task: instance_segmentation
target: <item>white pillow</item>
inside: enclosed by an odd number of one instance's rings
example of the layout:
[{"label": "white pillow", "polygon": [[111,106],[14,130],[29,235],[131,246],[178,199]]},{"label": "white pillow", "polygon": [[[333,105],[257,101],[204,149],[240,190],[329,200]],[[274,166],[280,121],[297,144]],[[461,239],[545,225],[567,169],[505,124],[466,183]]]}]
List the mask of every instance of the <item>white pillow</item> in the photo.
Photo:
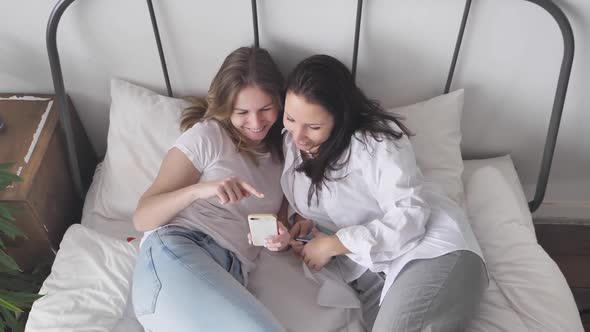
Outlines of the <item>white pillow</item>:
[{"label": "white pillow", "polygon": [[583,331],[582,326],[572,294],[563,275],[555,263],[538,244],[534,233],[528,225],[530,221],[523,220],[523,207],[527,206],[521,189],[515,192],[512,185],[513,181],[492,164],[482,162],[465,180],[466,186],[467,210],[473,230],[481,246],[488,271],[491,277],[490,286],[484,295],[480,308],[468,331],[485,331],[498,330],[498,320],[504,326],[510,326],[510,331]]},{"label": "white pillow", "polygon": [[502,175],[511,193],[511,197],[516,200],[517,206],[520,212],[519,216],[516,221],[528,228],[534,236],[535,231],[531,214],[526,197],[523,191],[523,188],[510,155],[501,156],[492,158],[468,160],[464,160],[464,170],[462,175],[462,179],[466,188],[471,178],[480,168],[487,167],[491,167],[498,170]]},{"label": "white pillow", "polygon": [[[151,184],[156,176],[165,153],[181,133],[179,129],[180,112],[189,105],[188,101],[163,96],[144,88],[119,79],[112,79],[111,84],[111,99],[110,122],[104,168],[95,203],[95,212],[108,219],[130,221],[140,197]],[[463,165],[460,149],[461,134],[460,129],[460,122],[463,106],[463,90],[459,90],[416,104],[390,110],[406,118],[405,123],[415,136],[411,137],[419,167],[427,178],[439,184],[445,192],[459,204],[464,205],[463,184],[461,180]]]},{"label": "white pillow", "polygon": [[463,162],[460,148],[461,138],[461,121],[464,99],[464,91],[462,89],[411,105],[388,110],[404,117],[403,122],[414,135],[410,139],[413,145],[418,165],[427,179],[437,184],[457,203],[464,206],[464,195],[461,175],[463,171]]},{"label": "white pillow", "polygon": [[51,273],[44,282],[40,292],[46,296],[34,302],[26,326],[27,332],[44,331],[111,331],[124,315],[127,304],[133,270],[138,249],[133,244],[104,235],[75,223],[67,230],[53,264]]},{"label": "white pillow", "polygon": [[157,175],[161,163],[166,153],[181,133],[179,126],[179,121],[182,110],[191,104],[184,100],[163,96],[149,90],[119,79],[112,79],[111,84],[111,96],[110,121],[107,142],[107,150],[104,162],[103,174],[95,202],[96,212],[109,219],[130,221],[139,199],[152,183]]}]

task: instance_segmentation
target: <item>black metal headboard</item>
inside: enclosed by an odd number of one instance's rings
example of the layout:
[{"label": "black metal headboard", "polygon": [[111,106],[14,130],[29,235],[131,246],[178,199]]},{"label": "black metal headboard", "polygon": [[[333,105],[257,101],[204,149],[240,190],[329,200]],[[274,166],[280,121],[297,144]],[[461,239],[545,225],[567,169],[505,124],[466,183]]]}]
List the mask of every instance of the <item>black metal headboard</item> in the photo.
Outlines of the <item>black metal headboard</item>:
[{"label": "black metal headboard", "polygon": [[[541,204],[545,194],[557,138],[562,113],[574,56],[574,38],[571,26],[568,19],[561,9],[551,0],[524,0],[535,4],[547,11],[556,21],[561,31],[564,44],[564,51],[554,99],[553,106],[536,188],[533,200],[529,202],[529,208],[533,213]],[[59,22],[64,12],[75,0],[60,0],[53,9],[49,19],[46,35],[46,40],[52,77],[56,94],[60,109],[60,121],[65,133],[69,161],[75,187],[80,195],[84,197],[86,190],[82,184],[79,165],[72,131],[65,87],[57,48],[56,37]],[[444,92],[448,93],[451,87],[471,6],[472,0],[466,0],[462,19]],[[155,13],[151,0],[147,0],[148,8],[160,59],[168,95],[172,97],[173,95]],[[356,76],[357,62],[363,0],[357,0],[353,55],[351,70],[354,78]],[[256,47],[260,47],[258,28],[257,0],[251,0],[254,43]]]}]

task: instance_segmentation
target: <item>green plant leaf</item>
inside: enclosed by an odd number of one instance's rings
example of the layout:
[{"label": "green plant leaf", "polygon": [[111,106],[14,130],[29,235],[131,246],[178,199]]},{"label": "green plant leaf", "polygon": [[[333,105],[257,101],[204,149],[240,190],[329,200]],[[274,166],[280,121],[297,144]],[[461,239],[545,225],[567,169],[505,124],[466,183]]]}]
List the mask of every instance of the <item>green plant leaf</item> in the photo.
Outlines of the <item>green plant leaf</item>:
[{"label": "green plant leaf", "polygon": [[12,215],[15,211],[22,210],[22,209],[23,208],[12,205],[4,204],[5,203],[0,203],[0,206],[4,207],[8,212],[9,213]]},{"label": "green plant leaf", "polygon": [[0,315],[3,317],[0,317],[0,331],[7,331],[7,324],[4,322],[9,319],[9,315],[14,315],[13,313],[8,311],[6,308],[2,307],[0,307]]},{"label": "green plant leaf", "polygon": [[10,328],[13,332],[20,332],[24,331],[24,322],[18,320],[16,317],[15,313],[7,310],[6,308],[0,307],[0,315],[1,313],[3,318],[2,320],[4,325],[4,329],[1,331],[6,331],[6,327]]},{"label": "green plant leaf", "polygon": [[2,250],[0,250],[0,266],[3,266],[11,270],[18,271],[22,271],[13,258],[9,256]]},{"label": "green plant leaf", "polygon": [[2,218],[4,217],[0,217],[0,232],[5,234],[7,236],[12,239],[15,239],[17,236],[27,238],[25,234],[19,229],[10,221],[5,219]]},{"label": "green plant leaf", "polygon": [[0,178],[2,181],[21,182],[22,180],[23,179],[19,176],[9,171],[5,170],[0,170]]},{"label": "green plant leaf", "polygon": [[20,320],[15,321],[14,325],[9,324],[9,326],[12,330],[12,332],[24,332],[25,324],[27,322],[22,320],[22,319],[18,319]]},{"label": "green plant leaf", "polygon": [[0,190],[4,190],[5,189],[14,182],[22,182],[22,178],[18,176],[12,172],[8,170],[15,163],[0,163]]},{"label": "green plant leaf", "polygon": [[23,292],[34,292],[37,287],[33,284],[28,281],[24,280],[20,280],[15,278],[6,278],[8,277],[0,273],[0,289],[7,290]]},{"label": "green plant leaf", "polygon": [[[2,265],[0,265],[0,273],[6,273],[15,272],[15,270],[10,269]],[[16,272],[18,272],[17,270]]]},{"label": "green plant leaf", "polygon": [[21,292],[33,294],[38,294],[42,284],[51,271],[49,266],[45,267],[45,263],[36,267],[33,272],[23,272],[14,271],[0,272],[0,290],[9,291]]},{"label": "green plant leaf", "polygon": [[12,162],[3,162],[5,163],[0,163],[0,169],[7,169],[11,167],[16,163]]},{"label": "green plant leaf", "polygon": [[[4,252],[5,246],[4,242],[0,238],[0,331],[23,332],[26,318],[26,314],[18,319],[15,313],[22,313],[24,309],[30,309],[33,302],[42,296],[36,293],[40,287],[43,279],[46,275],[45,270],[37,269],[38,273],[30,274],[19,273],[18,271],[22,272],[13,258],[9,256]],[[14,219],[13,214],[14,208],[5,204],[0,204],[0,233],[14,240],[17,236],[26,237],[24,233],[13,224]],[[23,181],[22,178],[13,173],[11,169],[14,163],[9,162],[7,163],[0,163],[0,190],[4,190],[13,183]]]},{"label": "green plant leaf", "polygon": [[0,204],[0,217],[6,220],[12,221],[16,220],[12,217],[11,212],[11,208],[3,204]]},{"label": "green plant leaf", "polygon": [[1,296],[0,297],[0,306],[5,308],[13,312],[21,312],[24,311],[9,302],[6,300]]},{"label": "green plant leaf", "polygon": [[41,275],[31,275],[27,273],[21,273],[17,271],[12,271],[8,272],[4,272],[0,273],[0,290],[34,293],[38,292],[44,279]]},{"label": "green plant leaf", "polygon": [[4,291],[0,291],[0,298],[18,308],[19,310],[32,308],[32,303],[43,296],[35,293],[15,292]]},{"label": "green plant leaf", "polygon": [[15,174],[10,171],[4,170],[5,169],[0,169],[0,181],[4,182],[8,181],[9,182],[22,182],[22,178]]}]

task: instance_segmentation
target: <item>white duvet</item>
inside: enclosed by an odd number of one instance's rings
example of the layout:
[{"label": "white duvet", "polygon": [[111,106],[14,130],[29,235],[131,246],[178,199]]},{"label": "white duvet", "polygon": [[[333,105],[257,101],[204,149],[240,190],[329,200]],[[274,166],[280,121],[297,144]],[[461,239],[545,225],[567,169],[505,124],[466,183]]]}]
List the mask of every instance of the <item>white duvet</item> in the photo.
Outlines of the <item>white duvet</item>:
[{"label": "white duvet", "polygon": [[[481,245],[491,277],[490,285],[485,294],[477,315],[471,323],[469,331],[558,331],[575,332],[583,330],[572,295],[563,276],[555,264],[537,243],[527,204],[511,160],[508,156],[478,161],[466,161],[463,179],[467,201],[467,208],[474,231]],[[137,251],[136,241],[126,242],[127,236],[137,236],[129,221],[106,220],[93,213],[93,207],[86,205],[82,224],[70,227],[63,239],[50,275],[44,283],[40,293],[46,295],[34,303],[25,331],[131,331],[143,331],[133,316],[132,304],[128,302],[131,276]],[[320,307],[316,304],[317,286],[303,277],[301,264],[288,253],[271,253],[264,250],[258,262],[258,268],[252,273],[249,288],[276,316],[289,331],[363,331],[358,310]],[[95,195],[97,190],[94,185],[88,195]]]}]

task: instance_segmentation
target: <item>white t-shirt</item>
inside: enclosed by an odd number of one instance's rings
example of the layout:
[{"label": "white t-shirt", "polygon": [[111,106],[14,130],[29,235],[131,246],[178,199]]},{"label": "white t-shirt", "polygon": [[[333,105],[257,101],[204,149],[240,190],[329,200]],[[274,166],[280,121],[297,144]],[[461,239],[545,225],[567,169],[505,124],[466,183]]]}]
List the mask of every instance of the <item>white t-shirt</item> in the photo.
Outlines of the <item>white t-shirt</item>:
[{"label": "white t-shirt", "polygon": [[268,153],[257,154],[259,166],[255,165],[246,154],[237,152],[235,145],[225,131],[217,121],[211,120],[198,123],[181,135],[173,146],[182,151],[201,174],[200,182],[216,181],[232,176],[239,177],[252,185],[260,192],[264,194],[264,198],[259,198],[252,196],[235,203],[220,204],[218,198],[214,197],[206,200],[197,200],[181,212],[170,221],[169,225],[176,225],[203,232],[209,235],[221,246],[235,253],[242,263],[245,272],[250,271],[254,266],[253,262],[256,258],[262,247],[255,247],[248,244],[247,237],[249,230],[247,218],[248,214],[259,213],[278,213],[282,200],[283,195],[280,183],[282,164]]}]

